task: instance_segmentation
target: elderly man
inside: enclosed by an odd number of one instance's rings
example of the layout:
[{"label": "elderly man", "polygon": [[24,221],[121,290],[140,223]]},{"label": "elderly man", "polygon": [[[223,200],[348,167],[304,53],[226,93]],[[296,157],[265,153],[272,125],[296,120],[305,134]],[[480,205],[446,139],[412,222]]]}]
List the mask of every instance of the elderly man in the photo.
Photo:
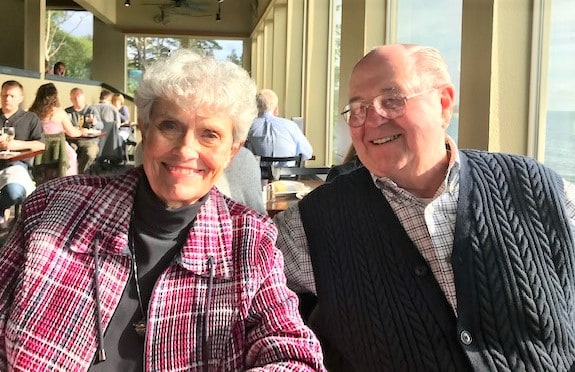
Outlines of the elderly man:
[{"label": "elderly man", "polygon": [[310,320],[325,347],[328,369],[351,371],[396,370],[438,371],[496,370],[500,371],[535,370],[572,371],[575,367],[575,189],[552,170],[527,157],[458,149],[446,132],[454,104],[454,90],[444,60],[436,49],[412,45],[387,45],[370,51],[353,69],[349,85],[349,103],[343,110],[355,149],[365,167],[341,176],[310,194],[294,208],[279,215],[276,220],[280,233],[278,245],[285,255],[288,285],[297,291],[317,295],[318,304]]},{"label": "elderly man", "polygon": [[[42,138],[43,132],[40,120],[36,114],[22,110],[20,106],[24,98],[22,85],[18,81],[10,80],[3,82],[1,90],[1,100],[0,123],[4,132],[3,127],[14,127],[14,139],[8,143],[3,136],[0,140],[0,150],[5,150],[9,147],[12,151],[27,148],[38,149],[44,149]],[[0,166],[0,226],[5,227],[9,214],[9,208],[20,202],[35,189],[35,185],[28,171],[28,163],[18,161]]]},{"label": "elderly man", "polygon": [[258,115],[251,127],[248,136],[246,147],[252,151],[255,155],[269,157],[290,157],[302,154],[303,159],[310,159],[313,153],[312,146],[296,123],[290,120],[284,118],[278,117],[278,97],[272,90],[264,89],[257,94],[256,99],[258,110]]}]

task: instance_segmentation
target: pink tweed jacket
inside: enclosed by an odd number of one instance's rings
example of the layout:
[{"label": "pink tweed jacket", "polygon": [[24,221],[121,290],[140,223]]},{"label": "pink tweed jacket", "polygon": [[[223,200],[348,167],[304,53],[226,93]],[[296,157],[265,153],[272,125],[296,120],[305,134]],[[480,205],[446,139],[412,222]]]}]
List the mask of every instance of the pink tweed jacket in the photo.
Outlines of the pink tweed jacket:
[{"label": "pink tweed jacket", "polygon": [[[57,370],[76,371],[87,370],[94,360],[100,334],[107,327],[129,278],[128,230],[137,182],[144,174],[140,167],[123,175],[109,178],[82,176],[63,178],[41,185],[25,202],[21,219],[0,252],[0,370]],[[198,215],[181,252],[157,281],[149,305],[144,360],[146,371],[200,370],[219,371],[257,370],[284,371],[324,370],[319,342],[298,316],[296,296],[286,288],[282,254],[275,248],[276,230],[270,219],[228,199],[214,188]],[[208,260],[213,260],[212,289],[208,292]],[[97,284],[94,276],[96,263],[95,248],[98,253],[99,274]],[[98,285],[100,304],[95,301],[95,285]],[[207,329],[202,330],[204,316],[207,316]],[[98,312],[101,317],[101,329],[96,321]]]}]

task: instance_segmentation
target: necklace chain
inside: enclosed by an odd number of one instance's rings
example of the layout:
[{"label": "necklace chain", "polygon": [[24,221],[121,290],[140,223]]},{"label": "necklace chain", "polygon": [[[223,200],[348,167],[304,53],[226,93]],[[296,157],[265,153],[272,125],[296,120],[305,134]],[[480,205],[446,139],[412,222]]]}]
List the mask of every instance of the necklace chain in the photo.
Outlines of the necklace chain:
[{"label": "necklace chain", "polygon": [[142,319],[132,324],[137,334],[144,337],[146,332],[147,317],[144,308],[141,293],[138,277],[138,270],[135,251],[134,242],[133,225],[134,221],[132,217],[131,225],[129,231],[129,245],[132,267],[133,276],[138,300],[139,307]]}]

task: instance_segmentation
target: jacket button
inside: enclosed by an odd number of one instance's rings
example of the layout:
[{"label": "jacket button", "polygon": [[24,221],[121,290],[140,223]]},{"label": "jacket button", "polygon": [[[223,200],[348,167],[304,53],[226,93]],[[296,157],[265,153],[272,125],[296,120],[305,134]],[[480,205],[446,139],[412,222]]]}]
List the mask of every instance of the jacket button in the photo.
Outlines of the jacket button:
[{"label": "jacket button", "polygon": [[460,339],[462,343],[466,345],[470,345],[472,342],[472,338],[471,333],[465,330],[460,332]]},{"label": "jacket button", "polygon": [[415,275],[418,276],[423,276],[427,274],[428,270],[426,266],[424,265],[420,265],[415,267]]}]

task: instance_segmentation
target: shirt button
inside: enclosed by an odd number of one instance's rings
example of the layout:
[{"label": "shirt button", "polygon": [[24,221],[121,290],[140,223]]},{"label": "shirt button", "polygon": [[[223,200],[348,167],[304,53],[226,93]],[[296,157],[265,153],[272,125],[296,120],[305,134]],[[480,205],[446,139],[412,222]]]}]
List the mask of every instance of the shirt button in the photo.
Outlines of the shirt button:
[{"label": "shirt button", "polygon": [[461,342],[466,345],[470,345],[472,342],[472,337],[469,331],[463,330],[465,331],[461,331],[460,336]]},{"label": "shirt button", "polygon": [[426,266],[424,265],[420,265],[415,267],[415,275],[420,277],[426,275],[428,271]]}]

